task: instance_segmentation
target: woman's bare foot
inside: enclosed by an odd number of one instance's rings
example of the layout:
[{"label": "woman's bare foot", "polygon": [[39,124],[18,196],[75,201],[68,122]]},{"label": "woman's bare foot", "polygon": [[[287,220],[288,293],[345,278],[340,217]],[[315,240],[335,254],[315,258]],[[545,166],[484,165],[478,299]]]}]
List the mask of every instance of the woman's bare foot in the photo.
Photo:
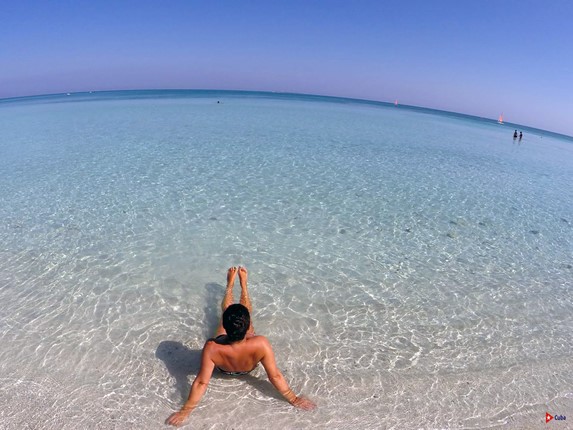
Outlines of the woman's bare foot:
[{"label": "woman's bare foot", "polygon": [[242,289],[247,287],[247,281],[248,273],[246,268],[241,266],[239,266],[238,270],[239,274],[240,284]]},{"label": "woman's bare foot", "polygon": [[237,267],[233,266],[228,269],[227,276],[227,287],[233,286],[237,272]]}]

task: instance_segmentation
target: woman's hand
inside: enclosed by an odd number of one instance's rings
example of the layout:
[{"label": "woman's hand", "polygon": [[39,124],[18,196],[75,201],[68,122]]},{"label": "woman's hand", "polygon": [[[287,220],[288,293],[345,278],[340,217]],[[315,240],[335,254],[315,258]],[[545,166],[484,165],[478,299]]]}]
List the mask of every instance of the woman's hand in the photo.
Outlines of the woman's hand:
[{"label": "woman's hand", "polygon": [[185,411],[179,411],[174,413],[166,420],[166,424],[172,425],[175,426],[179,426],[183,424],[183,423],[187,418],[189,414],[189,412]]},{"label": "woman's hand", "polygon": [[316,408],[316,404],[310,400],[304,397],[297,397],[293,403],[291,404],[294,406],[298,408],[300,408],[304,410],[312,410]]}]

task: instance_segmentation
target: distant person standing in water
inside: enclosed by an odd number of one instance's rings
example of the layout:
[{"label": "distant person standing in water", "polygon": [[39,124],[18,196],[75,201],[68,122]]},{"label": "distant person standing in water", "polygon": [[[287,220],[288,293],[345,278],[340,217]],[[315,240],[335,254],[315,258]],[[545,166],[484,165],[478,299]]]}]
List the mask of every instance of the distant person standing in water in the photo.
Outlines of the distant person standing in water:
[{"label": "distant person standing in water", "polygon": [[[303,397],[297,397],[289,387],[282,374],[277,367],[273,350],[269,341],[263,336],[255,335],[253,325],[250,318],[252,307],[247,288],[247,270],[243,267],[230,267],[227,273],[227,283],[226,292],[221,305],[223,312],[222,318],[217,329],[215,338],[208,339],[203,348],[200,369],[191,387],[188,399],[180,411],[174,413],[165,421],[169,425],[180,426],[197,405],[205,392],[213,372],[216,369],[223,374],[232,376],[245,375],[252,371],[261,362],[271,383],[292,406],[307,410],[315,409],[316,405],[310,400]],[[233,286],[238,272],[241,288],[240,304],[233,304]]]},{"label": "distant person standing in water", "polygon": [[522,130],[521,132],[520,130],[519,137],[519,141],[521,141],[523,136]]},{"label": "distant person standing in water", "polygon": [[514,141],[518,136],[517,130],[515,130],[513,136]]}]

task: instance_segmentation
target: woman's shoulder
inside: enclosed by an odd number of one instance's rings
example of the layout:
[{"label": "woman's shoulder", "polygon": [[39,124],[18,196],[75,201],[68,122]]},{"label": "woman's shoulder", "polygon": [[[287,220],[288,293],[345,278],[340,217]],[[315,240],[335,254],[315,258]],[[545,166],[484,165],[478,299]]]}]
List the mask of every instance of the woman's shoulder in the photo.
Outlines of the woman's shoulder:
[{"label": "woman's shoulder", "polygon": [[209,345],[207,344],[212,344],[225,345],[229,344],[227,337],[225,334],[223,334],[216,337],[207,339],[205,346]]},{"label": "woman's shoulder", "polygon": [[247,339],[247,340],[250,344],[263,346],[264,345],[269,345],[270,347],[270,343],[269,341],[265,336],[261,335],[255,335]]}]

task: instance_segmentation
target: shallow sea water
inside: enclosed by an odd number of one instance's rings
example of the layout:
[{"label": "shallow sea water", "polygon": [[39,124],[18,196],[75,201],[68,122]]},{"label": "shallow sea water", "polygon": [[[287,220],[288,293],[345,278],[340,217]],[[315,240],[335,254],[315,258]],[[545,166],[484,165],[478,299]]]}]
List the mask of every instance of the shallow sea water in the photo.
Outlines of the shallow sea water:
[{"label": "shallow sea water", "polygon": [[215,374],[199,407],[192,413],[188,428],[221,429],[309,428],[544,428],[546,411],[573,419],[573,281],[573,141],[526,130],[522,142],[512,141],[512,126],[436,112],[326,98],[255,93],[171,92],[96,93],[21,99],[0,102],[0,362],[0,429],[157,429],[184,401],[199,365],[200,349],[216,327],[227,267],[240,264],[248,267],[256,330],[272,342],[279,365],[294,391],[311,397],[319,406],[314,412],[297,411],[281,400],[260,368],[249,377],[231,378]]}]

